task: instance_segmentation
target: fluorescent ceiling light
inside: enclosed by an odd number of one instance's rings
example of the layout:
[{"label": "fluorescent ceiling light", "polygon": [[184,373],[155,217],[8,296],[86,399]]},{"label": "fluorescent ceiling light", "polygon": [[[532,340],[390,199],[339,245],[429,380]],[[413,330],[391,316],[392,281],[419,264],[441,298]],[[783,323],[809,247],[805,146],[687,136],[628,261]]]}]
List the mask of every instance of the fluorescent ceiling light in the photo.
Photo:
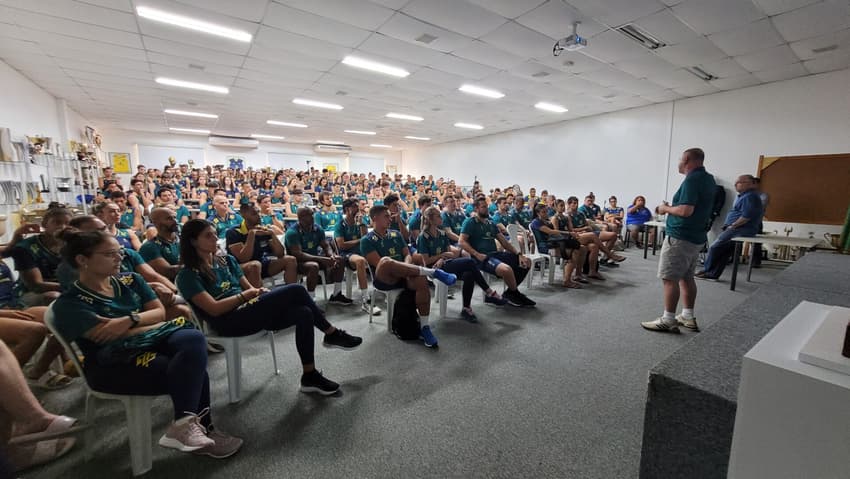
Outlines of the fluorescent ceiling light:
[{"label": "fluorescent ceiling light", "polygon": [[379,144],[370,144],[371,147],[378,148],[392,148],[392,146],[391,145]]},{"label": "fluorescent ceiling light", "polygon": [[455,127],[468,129],[472,129],[479,130],[483,129],[483,126],[475,124],[466,123],[460,122],[454,124]]},{"label": "fluorescent ceiling light", "polygon": [[210,130],[201,129],[181,128],[170,127],[169,129],[170,131],[187,133],[206,134],[210,134]]},{"label": "fluorescent ceiling light", "polygon": [[320,108],[330,109],[337,110],[342,110],[343,106],[336,104],[329,103],[299,98],[296,98],[291,101],[295,104],[306,106],[310,106]]},{"label": "fluorescent ceiling light", "polygon": [[293,123],[273,120],[269,120],[268,119],[267,124],[272,125],[289,127],[302,128],[306,128],[309,126],[308,125],[297,123]]},{"label": "fluorescent ceiling light", "polygon": [[418,140],[423,141],[428,141],[431,139],[428,137],[408,136],[405,136],[406,139]]},{"label": "fluorescent ceiling light", "polygon": [[568,109],[562,106],[555,104],[544,102],[539,102],[533,106],[536,108],[547,111],[558,113],[563,113],[568,111]]},{"label": "fluorescent ceiling light", "polygon": [[286,137],[273,135],[257,134],[251,134],[251,137],[257,139],[278,140],[282,140]]},{"label": "fluorescent ceiling light", "polygon": [[468,84],[464,84],[458,89],[461,91],[467,93],[496,99],[501,98],[505,96],[504,94],[498,91],[477,86]]},{"label": "fluorescent ceiling light", "polygon": [[139,6],[136,11],[139,16],[148,19],[197,31],[227,38],[243,42],[251,42],[252,36],[250,33],[218,25],[189,17],[183,16],[143,6]]},{"label": "fluorescent ceiling light", "polygon": [[159,84],[178,87],[182,88],[193,89],[217,93],[224,94],[228,94],[229,90],[227,87],[205,84],[168,78],[158,77],[154,81]]},{"label": "fluorescent ceiling light", "polygon": [[344,132],[352,134],[365,135],[376,135],[376,132],[371,131],[353,130],[344,130]]},{"label": "fluorescent ceiling light", "polygon": [[331,140],[316,140],[316,143],[325,144],[342,145],[346,144],[344,142]]},{"label": "fluorescent ceiling light", "polygon": [[166,109],[163,113],[175,115],[196,117],[205,118],[217,119],[219,115],[204,113],[187,111],[170,109]]},{"label": "fluorescent ceiling light", "polygon": [[402,78],[406,77],[411,73],[401,68],[395,67],[372,61],[349,55],[342,60],[342,63],[352,67],[364,69]]},{"label": "fluorescent ceiling light", "polygon": [[423,121],[424,119],[425,118],[419,116],[411,115],[396,113],[389,113],[385,116],[389,118],[408,120],[415,121]]}]

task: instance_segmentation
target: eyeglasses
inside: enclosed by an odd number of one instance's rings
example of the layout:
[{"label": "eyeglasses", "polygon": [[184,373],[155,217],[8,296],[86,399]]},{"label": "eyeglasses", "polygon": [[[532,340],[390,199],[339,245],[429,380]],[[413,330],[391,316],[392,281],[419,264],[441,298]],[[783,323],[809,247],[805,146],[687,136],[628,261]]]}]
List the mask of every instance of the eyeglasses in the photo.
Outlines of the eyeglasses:
[{"label": "eyeglasses", "polygon": [[122,258],[126,255],[125,251],[122,249],[120,250],[116,250],[101,252],[94,252],[94,254],[98,254],[101,255],[116,258]]}]

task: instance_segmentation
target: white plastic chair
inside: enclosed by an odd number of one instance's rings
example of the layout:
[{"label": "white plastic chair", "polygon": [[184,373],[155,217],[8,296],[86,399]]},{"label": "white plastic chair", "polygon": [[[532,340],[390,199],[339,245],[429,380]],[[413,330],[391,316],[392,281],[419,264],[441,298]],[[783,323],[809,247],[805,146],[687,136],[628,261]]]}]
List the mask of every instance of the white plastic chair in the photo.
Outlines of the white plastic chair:
[{"label": "white plastic chair", "polygon": [[210,340],[224,347],[228,385],[229,403],[238,403],[241,399],[241,393],[242,385],[241,380],[242,365],[241,344],[268,334],[269,342],[272,355],[274,371],[274,375],[280,375],[277,362],[274,331],[265,331],[265,330],[246,336],[232,337],[216,335],[208,326],[206,322],[198,319],[202,317],[198,315],[195,306],[190,303],[193,315],[197,318],[201,324],[202,329],[208,340]]},{"label": "white plastic chair", "polygon": [[[544,275],[544,268],[549,265],[549,255],[536,252],[534,253],[525,253],[525,256],[528,257],[531,262],[531,268],[527,276],[527,282],[526,286],[529,291],[532,287],[534,272],[534,268],[538,265],[540,266],[541,282]],[[507,225],[510,235],[510,242],[519,252],[518,234],[526,234],[528,230],[522,228],[515,224]],[[538,251],[536,244],[536,237],[530,233],[532,245],[535,251]]]},{"label": "white plastic chair", "polygon": [[[449,286],[439,281],[435,281],[436,286],[434,298],[439,305],[439,318],[443,320],[446,316],[448,297]],[[455,284],[455,287],[462,289],[463,281],[457,280]],[[486,291],[484,295],[486,298]]]},{"label": "white plastic chair", "polygon": [[[95,399],[118,400],[124,405],[127,422],[127,430],[130,448],[132,473],[135,477],[144,474],[152,469],[151,422],[151,412],[152,400],[158,396],[125,395],[106,393],[94,390],[88,385],[83,368],[79,361],[76,350],[61,336],[55,326],[55,318],[51,304],[45,313],[44,320],[47,327],[65,349],[79,373],[87,390],[85,412],[85,423],[90,426],[94,424],[95,406]],[[84,448],[86,461],[90,460],[94,431],[93,427],[88,427],[84,434]]]},{"label": "white plastic chair", "polygon": [[[385,295],[387,306],[387,327],[388,331],[392,331],[391,323],[394,310],[394,303],[403,290],[403,288],[392,289],[387,291],[376,289],[378,288],[373,288],[372,296],[373,304],[374,306],[375,296],[377,292]],[[369,322],[371,325],[373,319],[372,308],[370,308]]]}]

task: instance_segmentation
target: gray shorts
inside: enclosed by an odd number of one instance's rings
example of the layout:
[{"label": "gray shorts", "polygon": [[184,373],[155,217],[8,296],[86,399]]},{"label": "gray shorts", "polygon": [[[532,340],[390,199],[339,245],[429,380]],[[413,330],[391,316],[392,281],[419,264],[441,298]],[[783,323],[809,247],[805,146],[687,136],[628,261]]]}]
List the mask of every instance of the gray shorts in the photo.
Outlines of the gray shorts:
[{"label": "gray shorts", "polygon": [[675,281],[692,278],[697,264],[698,257],[703,245],[701,244],[695,244],[688,241],[674,238],[668,236],[663,243],[660,255],[658,270],[658,277],[665,280]]}]

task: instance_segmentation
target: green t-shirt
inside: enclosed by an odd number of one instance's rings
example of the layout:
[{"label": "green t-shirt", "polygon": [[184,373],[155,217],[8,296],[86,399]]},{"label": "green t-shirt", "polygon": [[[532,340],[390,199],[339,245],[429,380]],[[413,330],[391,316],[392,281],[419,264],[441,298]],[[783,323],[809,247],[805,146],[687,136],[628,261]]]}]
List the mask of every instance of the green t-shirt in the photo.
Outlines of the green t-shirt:
[{"label": "green t-shirt", "polygon": [[215,228],[219,239],[224,239],[227,230],[234,227],[238,227],[243,221],[239,214],[228,212],[224,218],[220,218],[217,214],[213,213],[213,216],[209,220]]},{"label": "green t-shirt", "polygon": [[216,256],[212,269],[215,280],[212,280],[197,270],[189,268],[184,268],[177,274],[175,282],[182,296],[188,300],[203,292],[209,293],[214,299],[218,300],[239,294],[242,290],[240,283],[243,273],[236,259],[231,255]]},{"label": "green t-shirt", "polygon": [[[361,229],[361,225],[354,224],[350,226],[344,216],[336,225],[334,232],[334,238],[343,238],[344,241],[351,241],[357,239],[362,239]],[[341,252],[356,254],[360,254],[360,250],[359,245],[352,248],[346,249],[340,249]]]},{"label": "green t-shirt", "polygon": [[132,207],[128,208],[121,214],[119,222],[124,225],[131,229],[134,227],[135,215],[135,211]]},{"label": "green t-shirt", "polygon": [[177,209],[175,214],[176,216],[176,220],[178,224],[183,224],[183,218],[191,219],[191,213],[185,205],[180,205]]},{"label": "green t-shirt", "polygon": [[274,218],[282,222],[283,221],[283,217],[280,212],[274,212],[271,214],[261,214],[260,216],[261,222],[260,220],[261,225],[269,226],[274,224]]},{"label": "green t-shirt", "polygon": [[124,337],[105,344],[97,344],[85,338],[85,334],[100,323],[96,316],[115,318],[128,316],[133,312],[141,312],[145,303],[158,298],[141,276],[136,273],[120,273],[110,278],[114,293],[112,298],[93,291],[76,282],[55,301],[53,307],[56,329],[66,341],[76,342],[86,357],[86,362],[97,361],[98,353],[101,349],[113,347],[123,342]]},{"label": "green t-shirt", "polygon": [[587,225],[587,219],[584,213],[580,211],[576,210],[576,212],[571,214],[567,214],[572,224],[572,228],[581,228]]},{"label": "green t-shirt", "polygon": [[[40,271],[43,281],[49,282],[56,281],[56,270],[61,261],[61,256],[53,252],[42,242],[41,235],[37,235],[23,239],[14,246],[10,254],[13,258],[16,270],[20,272],[26,271],[36,268]],[[15,285],[16,296],[19,297],[24,293],[29,292],[20,276]]]},{"label": "green t-shirt", "polygon": [[315,223],[312,229],[306,232],[301,231],[299,225],[295,224],[287,230],[284,238],[285,246],[289,248],[294,245],[300,245],[302,252],[312,255],[318,255],[320,246],[326,238],[324,231]]},{"label": "green t-shirt", "polygon": [[450,250],[450,242],[448,237],[443,230],[438,230],[437,235],[433,236],[427,231],[422,232],[417,239],[416,248],[419,253],[430,256],[437,256]]},{"label": "green t-shirt", "polygon": [[517,223],[523,227],[527,229],[532,219],[532,212],[528,208],[524,208],[520,210],[514,210],[511,216],[511,223]]},{"label": "green t-shirt", "polygon": [[493,253],[497,250],[496,243],[496,238],[499,233],[498,229],[495,223],[489,218],[482,220],[479,217],[473,216],[464,221],[460,233],[468,235],[468,241],[473,248],[480,253],[485,254]]},{"label": "green t-shirt", "polygon": [[506,227],[513,222],[511,213],[507,213],[503,214],[497,210],[492,216],[492,221],[497,224],[500,224]]},{"label": "green t-shirt", "polygon": [[341,213],[335,211],[327,212],[329,211],[319,210],[314,215],[315,224],[319,226],[324,232],[333,232],[336,226],[342,217]]},{"label": "green t-shirt", "polygon": [[165,259],[168,264],[173,265],[179,264],[180,247],[179,246],[179,238],[172,242],[167,241],[159,236],[156,237],[143,243],[139,251],[141,256],[145,262],[149,262],[155,259],[160,258]]},{"label": "green t-shirt", "polygon": [[390,229],[383,238],[378,233],[373,230],[361,239],[360,246],[361,254],[365,256],[374,251],[378,253],[380,257],[387,257],[399,261],[405,261],[405,255],[404,251],[407,246],[406,242],[399,231]]},{"label": "green t-shirt", "polygon": [[[79,279],[79,271],[64,260],[57,266],[56,279],[60,285],[63,292],[71,289],[73,283]],[[119,271],[121,273],[135,273],[137,267],[145,263],[145,261],[139,253],[134,250],[122,247],[124,255],[122,259]]]},{"label": "green t-shirt", "polygon": [[461,226],[466,219],[466,215],[460,210],[456,210],[452,213],[450,213],[445,211],[441,213],[441,215],[444,227],[450,228],[454,233],[459,235],[461,230]]},{"label": "green t-shirt", "polygon": [[685,205],[694,205],[694,213],[688,217],[682,217],[667,215],[666,226],[666,234],[673,238],[684,240],[696,244],[702,244],[707,241],[706,228],[713,208],[716,185],[714,177],[706,171],[703,166],[690,172],[686,177],[673,197],[672,206]]}]

